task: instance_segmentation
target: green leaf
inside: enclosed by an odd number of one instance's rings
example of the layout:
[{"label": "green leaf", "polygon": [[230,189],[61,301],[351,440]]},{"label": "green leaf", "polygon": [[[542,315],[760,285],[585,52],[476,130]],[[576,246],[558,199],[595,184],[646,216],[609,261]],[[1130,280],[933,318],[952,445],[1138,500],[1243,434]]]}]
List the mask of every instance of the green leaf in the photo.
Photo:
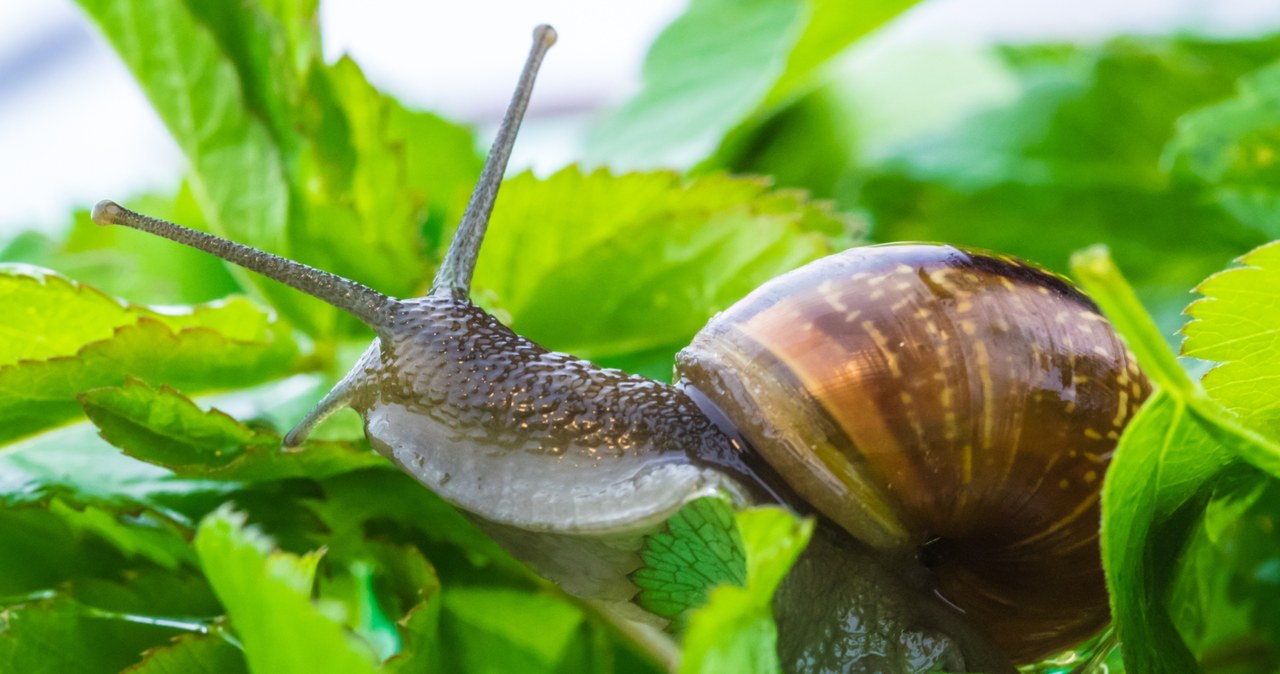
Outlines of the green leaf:
[{"label": "green leaf", "polygon": [[736,520],[746,554],[747,580],[745,587],[722,586],[712,591],[709,602],[691,614],[680,669],[681,673],[708,672],[780,672],[776,649],[777,631],[772,615],[771,602],[778,585],[807,545],[814,525],[812,520],[802,520],[782,508],[755,508],[738,513]]},{"label": "green leaf", "polygon": [[[174,331],[203,329],[214,330],[231,340],[242,342],[262,341],[276,337],[277,327],[270,315],[242,296],[191,307],[168,306],[156,309],[123,302],[106,295],[96,288],[71,280],[55,272],[21,264],[0,265],[0,330],[8,337],[0,348],[0,367],[24,360],[43,360],[76,355],[86,344],[111,338],[123,328],[149,319],[162,324]],[[296,348],[286,341],[282,346]]]},{"label": "green leaf", "polygon": [[101,619],[89,616],[74,602],[61,599],[7,608],[0,612],[0,671],[28,674],[64,674],[71,671],[80,674],[115,674],[141,657],[142,651],[163,640],[167,631],[156,627]]},{"label": "green leaf", "polygon": [[[1273,475],[1269,480],[1255,474],[1244,482],[1246,487],[1223,488],[1224,495],[1209,503],[1209,510],[1189,548],[1188,563],[1180,577],[1181,611],[1174,614],[1180,630],[1206,665],[1224,658],[1254,662],[1255,671],[1272,671],[1267,654],[1280,647],[1280,634],[1264,599],[1275,594],[1275,581],[1268,576],[1268,565],[1278,564],[1266,528],[1277,514],[1274,483],[1280,452],[1245,448],[1238,456]],[[1276,310],[1276,282],[1280,267],[1280,244],[1268,244],[1240,258],[1241,266],[1213,275],[1196,289],[1203,296],[1187,309],[1192,319],[1185,328],[1184,354],[1217,362],[1202,380],[1208,395],[1239,415],[1243,424],[1270,439],[1280,437],[1280,416],[1275,403],[1280,388],[1273,383],[1280,372],[1280,354],[1275,345],[1274,334],[1280,327],[1280,316]]]},{"label": "green leaf", "polygon": [[1120,332],[1153,382],[1179,400],[1205,427],[1222,436],[1223,440],[1239,457],[1280,478],[1280,439],[1259,433],[1216,400],[1209,397],[1202,387],[1191,380],[1165,346],[1154,322],[1142,309],[1133,290],[1128,285],[1110,259],[1105,248],[1101,246],[1079,252],[1072,260],[1073,271]]},{"label": "green leaf", "polygon": [[642,90],[592,131],[589,141],[589,160],[621,169],[649,169],[661,167],[691,167],[713,153],[726,134],[759,107],[785,70],[786,59],[807,19],[805,4],[788,0],[754,0],[750,2],[728,2],[721,0],[697,0],[657,38],[645,59]]},{"label": "green leaf", "polygon": [[172,520],[186,523],[190,517],[199,517],[236,486],[230,483],[178,478],[169,471],[126,456],[97,436],[92,425],[80,424],[49,432],[8,446],[0,454],[0,506],[44,506],[55,496],[72,504],[135,512],[142,507],[150,508]]},{"label": "green leaf", "polygon": [[1280,237],[1280,192],[1275,189],[1280,172],[1277,155],[1280,151],[1280,62],[1275,62],[1241,78],[1235,96],[1187,114],[1178,120],[1177,134],[1167,147],[1167,158],[1177,170],[1187,173],[1204,182],[1216,202],[1241,221],[1272,238]]},{"label": "green leaf", "polygon": [[0,345],[0,443],[73,419],[79,412],[76,395],[92,388],[122,384],[131,375],[156,383],[168,383],[190,391],[239,386],[277,377],[296,368],[297,348],[283,327],[247,300],[239,298],[200,307],[166,308],[166,313],[118,302],[95,290],[48,272],[21,266],[7,266],[0,270],[0,331],[10,336]]},{"label": "green leaf", "polygon": [[810,519],[802,519],[783,508],[765,507],[745,510],[736,515],[737,526],[741,536],[747,560],[747,589],[759,599],[767,603],[795,561],[804,550],[813,532],[814,522]]},{"label": "green leaf", "polygon": [[441,642],[449,646],[440,650],[444,660],[444,671],[487,672],[522,672],[599,671],[608,667],[609,653],[592,634],[594,628],[581,610],[561,598],[502,588],[466,587],[446,588],[443,595],[443,610],[441,618]]},{"label": "green leaf", "polygon": [[441,646],[439,634],[439,621],[442,602],[440,581],[434,569],[418,549],[410,546],[395,547],[383,544],[369,547],[377,553],[378,565],[385,574],[385,584],[393,584],[393,596],[382,601],[389,614],[395,617],[402,647],[399,653],[387,663],[386,669],[403,674],[438,671]]},{"label": "green leaf", "polygon": [[641,607],[657,615],[675,621],[677,631],[683,631],[688,612],[705,604],[709,590],[721,585],[746,585],[746,563],[731,504],[723,498],[709,497],[693,501],[683,507],[666,522],[662,530],[646,537],[640,555],[643,565],[628,577],[640,590],[635,600]]},{"label": "green leaf", "polygon": [[245,5],[187,2],[199,21],[213,30],[224,53],[234,64],[246,91],[246,106],[268,120],[275,143],[281,147],[295,206],[289,228],[290,253],[312,264],[360,281],[398,297],[419,291],[430,275],[432,265],[424,263],[422,234],[426,231],[430,247],[442,223],[456,221],[481,165],[470,130],[426,112],[412,112],[371,86],[356,63],[345,56],[330,66],[322,61],[316,1],[293,3],[249,3]]},{"label": "green leaf", "polygon": [[[324,193],[309,194],[317,246],[361,251],[360,266],[338,267],[341,271],[403,297],[422,290],[432,276],[438,252],[449,243],[441,238],[441,227],[457,223],[482,165],[470,130],[429,113],[410,111],[393,99],[374,90],[353,60],[342,58],[328,70],[329,83],[350,127],[349,142],[354,155],[347,184],[328,186]],[[360,226],[343,228],[329,226],[326,222],[338,208],[346,208]],[[423,233],[427,235],[425,256]]]},{"label": "green leaf", "polygon": [[0,549],[0,606],[25,602],[33,593],[38,597],[49,596],[54,588],[72,577],[113,571],[122,566],[122,560],[110,550],[82,537],[74,536],[69,526],[63,519],[43,508],[33,507],[22,508],[0,507],[0,537],[5,543]]},{"label": "green leaf", "polygon": [[273,430],[250,427],[217,410],[204,411],[180,393],[167,387],[156,390],[137,380],[131,380],[122,388],[97,389],[81,395],[80,399],[87,415],[100,429],[102,437],[135,458],[169,468],[180,476],[247,481],[265,481],[296,477],[322,478],[350,471],[388,464],[364,445],[312,440],[291,451],[283,451],[281,435]]},{"label": "green leaf", "polygon": [[528,173],[508,180],[503,188],[475,275],[476,287],[493,292],[499,309],[510,316],[513,330],[543,344],[616,366],[660,362],[663,369],[646,374],[668,379],[673,356],[711,316],[768,279],[848,244],[855,220],[832,213],[825,204],[810,202],[795,191],[769,191],[767,180],[712,175],[685,181],[670,171],[616,176],[602,170],[585,174],[573,166],[540,181]]},{"label": "green leaf", "polygon": [[84,577],[72,579],[70,583],[71,594],[87,613],[101,619],[152,625],[173,630],[202,631],[217,631],[217,619],[221,608],[205,578],[194,570],[186,569],[170,572],[151,565],[140,564],[118,577]]},{"label": "green leaf", "polygon": [[642,90],[591,132],[588,156],[592,163],[606,163],[617,169],[672,167],[689,168],[712,156],[722,144],[735,142],[735,130],[755,124],[810,85],[818,68],[848,45],[915,3],[910,0],[853,3],[830,0],[754,0],[745,3],[726,0],[697,0],[657,38],[645,60]]},{"label": "green leaf", "polygon": [[[329,533],[326,542],[331,566],[361,560],[375,567],[374,584],[382,611],[401,625],[401,651],[387,662],[388,670],[400,672],[471,671],[509,671],[520,666],[557,671],[610,671],[609,662],[617,663],[617,671],[654,671],[648,655],[613,630],[595,614],[536,577],[445,502],[400,472],[367,471],[338,476],[321,482],[322,497],[309,502]],[[527,608],[533,612],[528,618],[530,625],[552,620],[551,633],[565,641],[543,644],[536,628],[525,624],[519,614]],[[508,629],[528,632],[516,644],[506,644]],[[446,603],[438,589],[455,593],[453,609],[446,612]],[[424,551],[431,561],[429,567],[413,548],[399,547],[407,542]],[[523,644],[525,639],[538,641],[537,648]]]},{"label": "green leaf", "polygon": [[176,575],[144,567],[120,574],[123,580],[103,580],[92,576],[73,579],[70,584],[73,597],[47,592],[51,598],[5,608],[0,614],[0,672],[117,672],[123,667],[139,660],[144,650],[162,644],[180,625],[188,629],[200,628],[201,624],[192,620],[169,620],[140,612],[148,608],[179,615],[199,615],[217,608],[202,580],[193,574]]},{"label": "green leaf", "polygon": [[[1169,181],[1160,158],[1182,114],[1230,92],[1238,77],[1271,60],[1280,39],[1273,36],[1254,40],[1220,41],[1190,38],[1118,38],[1096,45],[1037,45],[996,47],[993,55],[1003,67],[985,76],[1004,80],[1004,86],[990,86],[985,107],[961,110],[965,116],[940,123],[936,131],[899,139],[896,147],[881,148],[883,166],[971,191],[1004,183],[1066,187],[1071,186],[1164,189]],[[946,63],[932,65],[946,73]],[[963,68],[974,69],[959,56]],[[976,72],[991,71],[989,63]],[[1117,123],[1120,113],[1129,116]]]},{"label": "green leaf", "polygon": [[0,670],[7,672],[118,672],[122,667],[140,661],[144,650],[161,645],[176,629],[203,630],[210,623],[191,618],[173,618],[168,616],[206,615],[219,609],[202,578],[192,573],[171,574],[147,566],[117,570],[103,564],[96,572],[105,575],[115,575],[118,579],[95,578],[93,570],[68,582],[71,596],[50,592],[39,593],[51,598],[5,608],[0,614]]},{"label": "green leaf", "polygon": [[318,557],[314,554],[301,557],[273,550],[271,542],[245,526],[243,517],[225,508],[207,517],[199,527],[195,543],[205,573],[228,614],[241,642],[251,670],[256,672],[301,673],[329,672],[347,674],[376,671],[374,656],[366,646],[357,642],[335,621],[326,616],[309,599]]},{"label": "green leaf", "polygon": [[1205,506],[1204,495],[1215,477],[1232,463],[1233,457],[1214,437],[1213,431],[1187,412],[1185,404],[1160,390],[1147,401],[1128,426],[1117,447],[1103,490],[1102,555],[1111,593],[1113,615],[1123,643],[1133,645],[1124,649],[1126,667],[1133,671],[1158,673],[1196,671],[1196,662],[1175,629],[1170,616],[1169,594],[1177,571],[1178,552]]},{"label": "green leaf", "polygon": [[89,505],[76,508],[59,499],[54,499],[49,506],[50,512],[59,517],[74,531],[92,534],[108,542],[128,558],[142,557],[168,570],[174,570],[185,564],[194,564],[195,558],[186,539],[188,532],[161,517],[153,511],[145,511],[135,514],[115,512]]},{"label": "green leaf", "polygon": [[783,104],[814,85],[821,67],[847,47],[890,21],[916,4],[916,0],[893,0],[873,2],[850,2],[838,0],[811,0],[808,4],[804,27],[787,58],[786,69],[771,89],[765,103],[765,113]]},{"label": "green leaf", "polygon": [[1207,672],[1227,671],[1251,674],[1276,671],[1280,664],[1280,623],[1273,608],[1280,599],[1280,548],[1272,527],[1280,510],[1280,483],[1250,470],[1217,490],[1189,543],[1171,601],[1174,623]]},{"label": "green leaf", "polygon": [[440,670],[441,664],[440,616],[442,605],[441,593],[436,592],[410,611],[400,622],[402,633],[406,646],[401,653],[387,661],[385,670],[397,674],[429,674]]},{"label": "green leaf", "polygon": [[329,607],[341,606],[341,612],[332,607],[325,612],[332,617],[342,616],[342,624],[372,650],[379,661],[388,658],[401,651],[402,643],[399,631],[392,618],[384,609],[375,589],[375,563],[363,555],[356,559],[343,562],[333,559],[327,559],[326,572],[319,577],[317,599],[320,604]]},{"label": "green leaf", "polygon": [[120,674],[249,674],[244,658],[238,649],[226,641],[217,637],[193,635],[182,635],[168,645],[147,651],[142,662],[126,670]]},{"label": "green leaf", "polygon": [[454,555],[463,554],[461,565],[485,578],[487,582],[514,581],[528,587],[535,577],[532,573],[454,508],[408,476],[397,471],[364,471],[335,476],[320,483],[323,498],[310,501],[306,504],[326,526],[335,547],[343,541],[361,540],[368,530],[410,532],[426,541],[433,564],[442,575],[460,572],[450,561],[451,556],[429,544],[452,547]]},{"label": "green leaf", "polygon": [[[155,110],[191,163],[190,183],[213,231],[276,252],[287,253],[284,236],[289,210],[289,191],[279,150],[265,124],[246,107],[242,85],[232,61],[222,52],[213,33],[198,21],[185,4],[160,0],[82,0],[79,4],[92,17],[132,71]],[[299,296],[281,286],[253,277],[299,325],[308,325],[303,308],[314,309],[313,302],[298,306]]]},{"label": "green leaf", "polygon": [[207,3],[196,0],[184,0],[183,4],[201,26],[211,32],[220,53],[234,67],[237,79],[241,85],[245,108],[265,122],[275,144],[280,145],[286,158],[296,152],[293,109],[303,97],[307,70],[321,45],[317,13],[318,1],[308,0],[283,2]]},{"label": "green leaf", "polygon": [[1214,487],[1242,457],[1275,471],[1280,454],[1273,442],[1242,425],[1236,417],[1213,400],[1181,370],[1154,325],[1102,248],[1084,251],[1073,259],[1073,272],[1116,326],[1158,388],[1127,427],[1116,448],[1103,488],[1101,547],[1116,624],[1125,649],[1126,666],[1133,671],[1161,673],[1195,671],[1195,659],[1173,625],[1169,600],[1178,569],[1179,552],[1188,541]]},{"label": "green leaf", "polygon": [[723,587],[713,593],[706,609],[692,616],[679,671],[683,674],[703,672],[781,673],[777,652],[777,629],[769,610],[747,591],[741,588]]},{"label": "green leaf", "polygon": [[91,287],[74,282],[51,271],[20,264],[0,265],[0,330],[6,337],[0,344],[0,366],[9,366],[23,360],[42,360],[60,356],[72,356],[87,343],[111,338],[118,327],[136,323],[142,316],[155,317],[141,307],[129,307]]},{"label": "green leaf", "polygon": [[1238,414],[1248,425],[1273,437],[1280,437],[1280,375],[1280,343],[1274,337],[1280,329],[1280,242],[1264,245],[1239,259],[1241,266],[1211,276],[1195,289],[1204,297],[1190,304],[1187,311],[1192,320],[1184,328],[1183,354],[1216,362],[1216,366],[1203,378],[1203,384],[1210,395]]},{"label": "green leaf", "polygon": [[[154,0],[86,0],[82,4],[99,24],[134,74],[192,165],[191,184],[214,232],[357,280],[397,297],[418,293],[431,273],[435,257],[424,253],[424,232],[433,251],[441,224],[454,217],[480,166],[470,131],[429,114],[412,112],[372,88],[354,63],[346,58],[331,66],[323,63],[316,2],[158,3]],[[356,322],[296,291],[254,275],[249,277],[297,326],[325,337]]]}]

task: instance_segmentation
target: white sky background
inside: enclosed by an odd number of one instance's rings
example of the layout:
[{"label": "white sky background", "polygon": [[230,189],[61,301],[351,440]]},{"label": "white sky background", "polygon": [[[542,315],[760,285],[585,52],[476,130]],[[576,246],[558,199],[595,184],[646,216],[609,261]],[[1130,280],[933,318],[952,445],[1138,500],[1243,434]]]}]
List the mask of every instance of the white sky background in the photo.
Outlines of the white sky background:
[{"label": "white sky background", "polygon": [[[322,0],[322,26],[328,59],[350,52],[375,84],[409,104],[491,128],[505,106],[527,49],[532,26],[543,21],[555,25],[561,38],[546,60],[511,168],[549,171],[574,161],[585,124],[599,108],[616,104],[637,88],[643,55],[655,35],[684,8],[685,0],[649,0],[627,3],[580,0],[473,0],[469,2],[424,2],[420,0]],[[102,37],[69,0],[13,1],[0,4],[0,244],[22,229],[54,230],[66,224],[69,209],[150,189],[173,187],[184,161],[131,78]],[[1260,0],[930,0],[903,17],[877,38],[881,45],[918,41],[1012,41],[1101,38],[1118,33],[1163,33],[1182,28],[1199,33],[1254,33],[1261,26],[1280,27],[1280,1]]]}]

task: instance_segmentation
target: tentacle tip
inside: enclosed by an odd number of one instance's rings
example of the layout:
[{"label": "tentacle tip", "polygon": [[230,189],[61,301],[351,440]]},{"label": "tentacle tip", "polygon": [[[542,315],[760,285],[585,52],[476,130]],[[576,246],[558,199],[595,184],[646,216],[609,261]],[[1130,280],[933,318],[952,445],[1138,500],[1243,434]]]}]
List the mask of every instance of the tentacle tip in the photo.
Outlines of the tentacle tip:
[{"label": "tentacle tip", "polygon": [[300,451],[299,448],[306,438],[306,431],[300,427],[295,427],[284,436],[282,443],[281,451],[286,453]]},{"label": "tentacle tip", "polygon": [[533,34],[535,42],[541,43],[545,49],[553,45],[557,42],[558,35],[554,28],[548,24],[540,24],[534,28]]},{"label": "tentacle tip", "polygon": [[100,226],[106,226],[118,224],[120,216],[124,213],[124,209],[115,202],[110,200],[101,200],[92,209],[91,214],[91,218],[94,223]]}]

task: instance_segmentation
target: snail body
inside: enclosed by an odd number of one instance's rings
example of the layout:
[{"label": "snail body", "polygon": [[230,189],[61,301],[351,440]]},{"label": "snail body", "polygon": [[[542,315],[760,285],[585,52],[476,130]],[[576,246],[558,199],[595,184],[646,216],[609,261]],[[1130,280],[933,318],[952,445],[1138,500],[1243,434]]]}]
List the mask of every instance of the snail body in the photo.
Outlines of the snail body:
[{"label": "snail body", "polygon": [[[637,541],[693,499],[718,493],[738,504],[777,503],[820,517],[819,533],[778,594],[779,642],[788,668],[795,671],[872,671],[887,650],[950,671],[1004,671],[1085,637],[1106,623],[1107,604],[1096,542],[1100,477],[1121,428],[1150,390],[1130,355],[1091,302],[1062,279],[1022,262],[942,245],[885,245],[847,250],[774,279],[716,317],[678,357],[676,385],[662,384],[546,349],[516,334],[469,301],[472,270],[538,65],[556,35],[546,26],[536,29],[534,46],[475,193],[428,296],[399,300],[332,274],[102,202],[93,211],[94,222],[129,226],[199,248],[326,300],[365,322],[378,336],[354,367],[284,439],[295,447],[330,413],[348,405],[361,414],[372,446],[426,486],[465,511],[520,557],[575,594],[605,602],[640,620],[627,574],[635,569]],[[862,622],[873,616],[897,646],[872,643]]]}]

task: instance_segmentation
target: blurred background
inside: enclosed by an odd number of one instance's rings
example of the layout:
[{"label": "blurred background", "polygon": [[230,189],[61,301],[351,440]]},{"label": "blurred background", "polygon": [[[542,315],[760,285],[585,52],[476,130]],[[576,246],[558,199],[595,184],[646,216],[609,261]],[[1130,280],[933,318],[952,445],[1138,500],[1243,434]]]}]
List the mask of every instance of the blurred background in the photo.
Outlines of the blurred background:
[{"label": "blurred background", "polygon": [[[1272,116],[1251,92],[1232,98],[1280,55],[1280,3],[1263,0],[1093,0],[1068,4],[1011,0],[878,0],[859,3],[707,0],[609,4],[573,1],[445,3],[324,1],[319,7],[323,59],[331,65],[349,54],[370,83],[410,109],[431,111],[476,131],[458,136],[449,161],[424,154],[421,184],[442,185],[435,173],[453,171],[423,213],[396,212],[429,246],[438,246],[471,179],[469,143],[485,149],[509,96],[535,23],[553,23],[562,37],[545,65],[510,169],[545,176],[571,164],[628,171],[671,168],[694,176],[718,171],[769,176],[777,186],[799,188],[861,218],[872,241],[927,240],[964,244],[1019,255],[1065,273],[1071,252],[1105,242],[1173,342],[1193,285],[1250,249],[1280,235]],[[152,211],[203,226],[182,183],[187,160],[108,41],[73,2],[55,1],[0,6],[0,258],[46,265],[136,302],[186,302],[218,297],[237,285],[224,273],[161,285],[118,278],[123,249],[150,265],[151,255],[92,233],[83,210],[101,198],[153,198]],[[357,192],[310,196],[294,193],[311,212],[284,241],[254,238],[257,225],[245,223],[236,235],[400,293],[415,291],[423,279],[395,280],[389,266],[343,256],[332,203],[346,203]],[[281,222],[255,208],[244,186],[226,185],[236,221]],[[383,180],[375,203],[394,204],[418,198]],[[184,273],[190,263],[173,263],[156,277]],[[404,257],[398,268],[422,263]]]},{"label": "blurred background", "polygon": [[[579,1],[428,3],[405,0],[325,0],[320,7],[326,56],[330,61],[345,53],[353,55],[373,83],[408,104],[490,129],[507,102],[533,24],[549,21],[559,29],[561,39],[543,74],[512,166],[549,171],[583,158],[582,139],[593,117],[637,91],[644,54],[656,35],[686,7],[684,0],[652,0],[638,4]],[[68,225],[70,208],[87,206],[104,197],[176,188],[184,159],[122,63],[85,15],[69,0],[0,3],[0,186],[0,242],[27,228],[55,231]],[[920,46],[1076,41],[1095,42],[1120,34],[1160,35],[1186,33],[1227,37],[1259,34],[1280,25],[1280,3],[1263,0],[1090,0],[1067,3],[1014,0],[931,0],[915,8],[851,51],[863,69],[872,70],[884,58],[917,52]],[[932,61],[934,79],[945,79],[950,64],[941,58]]]}]

